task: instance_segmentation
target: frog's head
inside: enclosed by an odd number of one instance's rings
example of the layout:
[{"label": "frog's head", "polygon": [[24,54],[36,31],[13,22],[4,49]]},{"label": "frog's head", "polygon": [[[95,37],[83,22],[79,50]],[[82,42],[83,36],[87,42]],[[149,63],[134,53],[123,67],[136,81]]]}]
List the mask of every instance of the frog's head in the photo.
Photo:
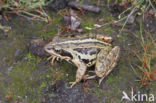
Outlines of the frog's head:
[{"label": "frog's head", "polygon": [[61,45],[59,45],[52,43],[48,43],[50,44],[45,45],[44,50],[51,55],[53,55],[57,57],[59,57],[62,58],[60,57],[67,58],[72,58],[72,54],[64,49]]},{"label": "frog's head", "polygon": [[54,43],[49,42],[51,43],[47,43],[49,44],[45,45],[44,50],[51,55],[60,56],[61,56],[61,47],[58,46],[53,44]]}]

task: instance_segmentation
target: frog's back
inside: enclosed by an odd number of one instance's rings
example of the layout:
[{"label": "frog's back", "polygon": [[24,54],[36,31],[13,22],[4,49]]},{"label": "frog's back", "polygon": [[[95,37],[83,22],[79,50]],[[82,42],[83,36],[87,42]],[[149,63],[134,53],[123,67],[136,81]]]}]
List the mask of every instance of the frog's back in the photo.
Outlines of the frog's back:
[{"label": "frog's back", "polygon": [[62,39],[61,41],[57,42],[58,47],[59,45],[64,47],[67,48],[72,48],[70,49],[79,48],[102,48],[106,46],[112,46],[110,44],[97,39],[92,37],[93,38],[89,37],[85,37],[81,38],[71,38],[68,40],[64,40]]}]

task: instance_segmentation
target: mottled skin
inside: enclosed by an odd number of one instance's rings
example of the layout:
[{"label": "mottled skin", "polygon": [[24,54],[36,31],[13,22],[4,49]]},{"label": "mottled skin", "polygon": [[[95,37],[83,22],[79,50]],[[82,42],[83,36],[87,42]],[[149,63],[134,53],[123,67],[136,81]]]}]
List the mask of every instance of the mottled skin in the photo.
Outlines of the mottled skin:
[{"label": "mottled skin", "polygon": [[[45,51],[49,53],[51,55],[52,61],[51,63],[53,64],[55,59],[63,59],[71,63],[76,65],[78,68],[77,72],[76,73],[76,80],[73,82],[70,83],[72,84],[71,87],[72,87],[83,79],[89,79],[93,78],[97,76],[101,78],[99,82],[99,85],[103,79],[110,73],[115,66],[118,58],[119,56],[120,50],[119,46],[114,46],[116,47],[112,48],[111,44],[108,43],[112,41],[112,39],[111,37],[107,37],[100,35],[88,35],[90,36],[83,37],[65,38],[63,38],[55,37],[52,42],[48,43],[45,47]],[[86,76],[85,74],[87,67],[94,65],[95,63],[95,71],[96,75],[92,76]]]}]

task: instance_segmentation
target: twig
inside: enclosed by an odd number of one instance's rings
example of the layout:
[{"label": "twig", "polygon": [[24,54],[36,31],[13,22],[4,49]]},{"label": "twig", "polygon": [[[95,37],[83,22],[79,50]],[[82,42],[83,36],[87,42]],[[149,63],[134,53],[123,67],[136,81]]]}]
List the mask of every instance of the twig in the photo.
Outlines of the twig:
[{"label": "twig", "polygon": [[138,36],[133,32],[131,31],[133,30],[127,29],[123,29],[123,32],[127,32],[132,34],[133,36],[131,37],[136,37],[134,38],[138,39]]},{"label": "twig", "polygon": [[[90,30],[94,29],[97,29],[109,24],[111,24],[112,21],[109,22],[101,25],[98,26],[100,27],[95,27]],[[119,22],[122,21],[128,17],[126,16],[117,21],[115,22]]]},{"label": "twig", "polygon": [[46,22],[48,22],[47,18],[44,18],[40,16],[30,13],[26,11],[21,11],[24,13],[30,16],[38,18]]},{"label": "twig", "polygon": [[134,73],[140,78],[142,78],[140,76],[134,68],[130,62],[129,64]]},{"label": "twig", "polygon": [[151,0],[147,0],[149,1],[149,3],[154,10],[155,12],[156,10],[156,9],[152,3]]},{"label": "twig", "polygon": [[119,17],[123,14],[125,13],[133,7],[129,7],[129,8],[122,12],[118,17]]},{"label": "twig", "polygon": [[126,15],[127,18],[122,27],[120,31],[120,34],[127,23],[128,20],[132,14],[136,11],[136,7],[135,6],[127,17]]}]

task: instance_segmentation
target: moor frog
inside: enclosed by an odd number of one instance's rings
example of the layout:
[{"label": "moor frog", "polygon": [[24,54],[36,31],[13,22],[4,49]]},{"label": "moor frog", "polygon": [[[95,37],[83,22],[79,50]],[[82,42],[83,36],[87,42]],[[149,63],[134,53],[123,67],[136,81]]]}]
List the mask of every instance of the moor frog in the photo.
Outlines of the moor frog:
[{"label": "moor frog", "polygon": [[[112,38],[110,37],[99,35],[88,35],[90,36],[81,37],[63,38],[56,37],[53,41],[49,43],[44,47],[45,51],[49,53],[51,55],[52,61],[51,63],[53,64],[55,59],[63,59],[69,62],[70,63],[74,64],[77,66],[76,79],[74,82],[71,82],[71,87],[85,78],[88,79],[93,78],[97,76],[101,78],[99,81],[99,85],[103,79],[112,71],[115,66],[119,56],[120,52],[120,48],[119,46],[111,47],[113,46],[109,43],[112,41]],[[97,75],[87,77],[85,74],[87,67],[94,65],[95,63],[95,74]]]}]

